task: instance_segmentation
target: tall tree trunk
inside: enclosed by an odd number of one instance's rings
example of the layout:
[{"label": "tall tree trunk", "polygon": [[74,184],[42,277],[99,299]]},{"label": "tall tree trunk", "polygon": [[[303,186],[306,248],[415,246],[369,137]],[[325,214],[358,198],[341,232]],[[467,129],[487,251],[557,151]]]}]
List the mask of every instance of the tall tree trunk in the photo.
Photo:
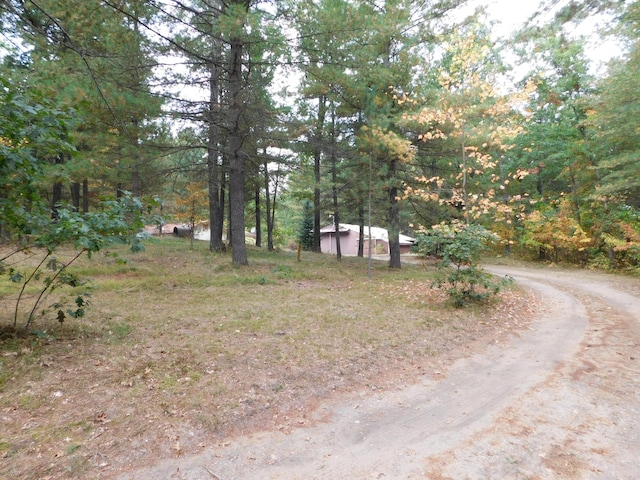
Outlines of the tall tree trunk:
[{"label": "tall tree trunk", "polygon": [[267,234],[267,246],[269,251],[273,251],[273,218],[271,214],[271,210],[272,208],[271,204],[270,191],[270,179],[268,167],[268,162],[266,159],[263,164],[264,172],[265,203],[266,212]]},{"label": "tall tree trunk", "polygon": [[58,212],[59,208],[59,204],[62,199],[62,183],[56,180],[53,185],[52,192],[51,216],[52,219],[57,219],[59,215]]},{"label": "tall tree trunk", "polygon": [[70,192],[72,201],[72,205],[75,212],[79,212],[80,210],[80,187],[81,187],[80,183],[76,182],[72,182],[70,188]]},{"label": "tall tree trunk", "polygon": [[321,162],[323,146],[322,144],[323,140],[324,124],[327,110],[326,103],[326,96],[321,94],[318,98],[318,113],[316,129],[314,140],[314,176],[315,180],[314,189],[314,221],[313,242],[312,251],[317,252],[321,252],[321,237],[320,233],[321,227],[321,194],[320,190],[321,174]]},{"label": "tall tree trunk", "polygon": [[208,142],[207,166],[208,170],[208,190],[209,212],[210,237],[209,248],[211,252],[218,252],[223,249],[222,242],[223,207],[221,207],[221,192],[219,179],[218,154],[217,144],[212,147],[211,136]]},{"label": "tall tree trunk", "polygon": [[335,109],[332,108],[331,117],[331,149],[330,156],[331,160],[332,182],[332,191],[334,214],[334,227],[336,234],[336,255],[337,261],[341,261],[342,257],[341,254],[340,223],[340,219],[338,199],[337,178],[337,162],[335,146]]},{"label": "tall tree trunk", "polygon": [[358,205],[358,213],[359,231],[358,250],[357,257],[364,257],[364,234],[365,216],[364,205],[361,201]]},{"label": "tall tree trunk", "polygon": [[[53,184],[52,191],[51,216],[54,220],[58,218],[58,214],[59,204],[62,202],[63,186],[62,182],[56,179]],[[55,164],[60,165],[64,164],[65,160],[64,156],[65,155],[61,154],[55,157]]]},{"label": "tall tree trunk", "polygon": [[244,176],[245,162],[243,148],[244,133],[241,123],[241,115],[243,107],[243,90],[242,67],[243,44],[241,38],[233,38],[230,43],[229,88],[230,97],[229,116],[230,173],[229,186],[230,224],[232,256],[232,262],[236,265],[248,265],[248,260],[245,239],[245,229],[244,208],[245,204],[244,185]]},{"label": "tall tree trunk", "polygon": [[[7,230],[7,226],[2,222],[4,221],[2,217],[0,217],[0,243],[3,243],[8,241],[10,237],[8,232]],[[3,190],[0,190],[0,199],[5,200],[6,200],[7,196],[5,189],[1,189]]]},{"label": "tall tree trunk", "polygon": [[[227,212],[228,220],[227,224],[226,235],[227,244],[231,249],[232,247],[232,238],[233,234],[232,229],[232,223],[233,219],[231,215],[231,201],[229,200],[227,208]],[[229,194],[229,199],[230,197],[230,192]]]},{"label": "tall tree trunk", "polygon": [[[342,258],[341,251],[340,225],[340,219],[339,214],[336,210],[334,213],[334,227],[335,231],[336,253],[336,259],[340,262]],[[336,199],[337,201],[337,197],[333,197]]]},{"label": "tall tree trunk", "polygon": [[273,234],[275,223],[275,217],[277,194],[278,190],[278,186],[279,170],[278,175],[275,182],[273,192],[273,197],[271,203],[271,217],[270,224],[268,230],[268,247],[269,251],[274,251]]},{"label": "tall tree trunk", "polygon": [[221,172],[219,166],[220,150],[219,152],[220,138],[219,126],[221,119],[220,96],[220,51],[221,47],[219,41],[213,39],[209,69],[209,102],[207,116],[208,125],[207,136],[207,153],[208,187],[209,215],[210,234],[209,249],[213,252],[219,252],[223,250],[222,236],[224,217],[224,192],[221,180]]},{"label": "tall tree trunk", "polygon": [[572,197],[572,202],[574,207],[574,211],[578,225],[582,226],[581,217],[581,213],[578,193],[578,189],[577,180],[575,174],[575,170],[572,165],[569,169]]},{"label": "tall tree trunk", "polygon": [[89,191],[88,180],[84,179],[82,183],[82,212],[86,214],[89,210]]},{"label": "tall tree trunk", "polygon": [[392,160],[389,165],[388,181],[390,182],[388,194],[389,207],[388,218],[388,234],[390,261],[389,268],[401,268],[401,262],[399,238],[400,222],[398,199],[398,188],[395,184],[396,180],[397,160]]},{"label": "tall tree trunk", "polygon": [[255,214],[255,227],[256,231],[255,234],[256,235],[255,240],[256,247],[261,247],[262,240],[261,231],[261,210],[260,187],[257,181],[254,186],[254,192]]},{"label": "tall tree trunk", "polygon": [[[392,157],[387,163],[388,202],[388,236],[390,260],[389,265],[390,268],[401,268],[400,250],[399,243],[399,207],[397,198],[398,194],[397,180],[396,177],[398,160]],[[386,68],[390,69],[393,62],[392,57],[392,47],[393,39],[389,35],[385,40],[383,61]]]},{"label": "tall tree trunk", "polygon": [[[225,212],[227,212],[228,196],[228,177],[227,173],[229,168],[229,160],[227,155],[223,155],[221,169],[219,177],[220,179],[219,189],[220,187],[219,208],[219,221],[216,225],[215,233],[223,249],[225,248],[223,242],[222,242],[224,230],[224,226]],[[230,234],[228,231],[227,236],[227,242],[230,242]]]}]

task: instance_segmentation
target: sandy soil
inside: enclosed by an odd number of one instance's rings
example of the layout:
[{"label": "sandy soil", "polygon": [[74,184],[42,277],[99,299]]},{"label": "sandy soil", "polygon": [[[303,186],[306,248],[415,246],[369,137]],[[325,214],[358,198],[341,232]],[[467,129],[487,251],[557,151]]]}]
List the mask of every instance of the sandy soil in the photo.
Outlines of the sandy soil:
[{"label": "sandy soil", "polygon": [[318,408],[304,426],[289,432],[269,431],[238,438],[194,456],[166,460],[150,468],[120,475],[120,480],[165,479],[391,479],[638,479],[640,467],[640,281],[582,271],[560,272],[555,270],[490,267],[493,273],[513,276],[517,282],[536,291],[544,305],[543,313],[522,333],[506,343],[489,345],[474,355],[458,361],[442,375],[426,375],[420,383],[392,391],[377,392],[365,391]]}]

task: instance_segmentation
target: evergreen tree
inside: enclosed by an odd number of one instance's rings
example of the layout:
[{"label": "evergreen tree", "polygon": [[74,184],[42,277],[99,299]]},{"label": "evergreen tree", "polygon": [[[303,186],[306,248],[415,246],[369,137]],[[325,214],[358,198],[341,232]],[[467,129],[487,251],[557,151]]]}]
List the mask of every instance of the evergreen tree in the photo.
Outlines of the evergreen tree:
[{"label": "evergreen tree", "polygon": [[85,205],[90,188],[95,196],[130,190],[137,195],[150,192],[160,179],[154,166],[154,154],[146,147],[163,132],[155,121],[160,114],[161,101],[150,92],[151,63],[148,52],[151,45],[137,24],[153,14],[141,1],[124,2],[136,15],[115,14],[112,9],[95,0],[78,3],[65,0],[47,0],[42,2],[27,1],[13,6],[13,22],[28,50],[20,56],[21,69],[7,69],[7,74],[51,99],[61,108],[72,108],[79,120],[68,134],[75,144],[78,154],[71,158],[60,155],[52,157],[53,206],[63,199],[61,186],[71,184],[72,203],[79,207],[79,184],[85,182]]},{"label": "evergreen tree", "polygon": [[297,235],[297,240],[304,250],[312,250],[314,246],[314,205],[307,199],[303,204],[302,218]]}]

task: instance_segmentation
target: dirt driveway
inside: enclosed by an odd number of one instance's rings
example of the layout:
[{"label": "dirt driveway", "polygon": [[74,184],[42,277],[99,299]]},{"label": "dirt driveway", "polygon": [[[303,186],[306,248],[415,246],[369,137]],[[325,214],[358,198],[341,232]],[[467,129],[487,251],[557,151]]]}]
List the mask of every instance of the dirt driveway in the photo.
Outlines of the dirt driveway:
[{"label": "dirt driveway", "polygon": [[555,270],[490,267],[493,273],[513,276],[518,283],[535,290],[544,301],[544,313],[526,330],[506,344],[494,344],[451,366],[446,375],[426,377],[421,383],[390,392],[366,392],[317,409],[313,422],[290,433],[268,432],[242,437],[196,456],[163,461],[151,468],[122,475],[120,480],[149,479],[217,479],[221,480],[280,479],[635,479],[640,478],[640,281],[582,271],[560,272]]}]

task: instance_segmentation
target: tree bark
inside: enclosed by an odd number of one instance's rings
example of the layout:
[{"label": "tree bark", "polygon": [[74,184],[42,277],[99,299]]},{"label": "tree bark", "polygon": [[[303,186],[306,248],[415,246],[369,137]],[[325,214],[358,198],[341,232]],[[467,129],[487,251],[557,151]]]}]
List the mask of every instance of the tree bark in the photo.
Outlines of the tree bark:
[{"label": "tree bark", "polygon": [[274,186],[273,193],[273,197],[271,203],[271,210],[270,217],[271,215],[270,223],[268,229],[268,250],[273,252],[274,248],[273,235],[275,223],[276,200],[277,200],[278,185],[279,171]]},{"label": "tree bark", "polygon": [[313,242],[312,251],[320,253],[321,249],[321,237],[320,233],[321,227],[321,194],[320,190],[321,172],[322,144],[325,118],[327,109],[326,104],[326,96],[321,94],[318,98],[318,113],[316,129],[314,141],[314,175],[315,179],[314,192],[314,221]]},{"label": "tree bark", "polygon": [[[58,213],[59,205],[62,200],[63,185],[61,181],[55,180],[53,184],[52,191],[51,216],[54,220],[58,218]],[[65,155],[61,154],[55,157],[55,164],[60,165],[64,164],[65,160],[64,156]]]},{"label": "tree bark", "polygon": [[334,214],[334,227],[336,234],[336,257],[337,261],[341,261],[342,258],[341,253],[340,230],[340,219],[338,198],[337,179],[337,161],[335,147],[335,111],[332,107],[331,124],[331,152],[330,156],[331,160],[332,182],[332,191]]},{"label": "tree bark", "polygon": [[358,206],[359,235],[358,247],[358,251],[357,256],[360,257],[364,257],[364,232],[365,216],[364,205],[361,201]]},{"label": "tree bark", "polygon": [[89,210],[89,191],[88,180],[84,179],[82,183],[82,212],[86,214]]},{"label": "tree bark", "polygon": [[[390,268],[401,268],[401,262],[399,238],[400,222],[398,199],[398,187],[394,184],[389,185],[389,192],[388,235],[390,260],[389,265]],[[388,181],[395,183],[396,172],[397,168],[397,160],[392,160],[389,166]]]},{"label": "tree bark", "polygon": [[80,210],[80,194],[81,188],[80,183],[76,182],[72,182],[71,187],[70,185],[70,190],[72,201],[72,205],[75,212],[79,212]]},{"label": "tree bark", "polygon": [[581,217],[581,213],[579,200],[577,180],[575,174],[574,168],[572,165],[569,169],[570,181],[571,183],[572,201],[574,207],[574,211],[578,225],[582,226]]},{"label": "tree bark", "polygon": [[261,211],[260,188],[258,182],[256,182],[254,188],[255,217],[255,230],[256,228],[255,236],[256,234],[255,241],[256,247],[261,247],[262,240],[261,229]]},{"label": "tree bark", "polygon": [[247,252],[245,240],[245,229],[244,208],[245,204],[244,185],[244,176],[245,162],[243,150],[244,133],[241,123],[241,115],[243,107],[242,90],[243,92],[242,67],[243,44],[241,39],[236,37],[230,41],[229,87],[230,98],[229,117],[230,175],[229,184],[230,228],[231,237],[232,259],[233,264],[242,266],[248,264]]},{"label": "tree bark", "polygon": [[220,137],[219,127],[221,118],[220,99],[220,43],[214,38],[211,52],[209,70],[209,102],[207,116],[208,125],[207,136],[207,158],[209,217],[210,234],[209,249],[213,252],[219,252],[223,250],[222,238],[224,218],[224,192],[221,179],[221,173],[219,165],[220,149],[219,151]]},{"label": "tree bark", "polygon": [[271,212],[272,208],[270,194],[270,178],[268,168],[268,162],[266,159],[263,164],[264,172],[265,203],[266,212],[267,234],[267,247],[269,251],[274,251],[273,242],[273,218]]},{"label": "tree bark", "polygon": [[334,213],[334,227],[335,231],[336,253],[336,259],[340,262],[342,258],[341,251],[340,225],[340,219],[339,214],[336,210]]},{"label": "tree bark", "polygon": [[[219,176],[220,180],[220,189],[219,212],[220,220],[216,226],[216,234],[219,239],[223,250],[225,247],[223,242],[222,242],[224,230],[224,222],[225,214],[228,210],[227,203],[228,205],[228,180],[229,160],[226,154],[222,159],[221,171]],[[227,242],[230,242],[230,234],[228,230],[227,237]]]}]

